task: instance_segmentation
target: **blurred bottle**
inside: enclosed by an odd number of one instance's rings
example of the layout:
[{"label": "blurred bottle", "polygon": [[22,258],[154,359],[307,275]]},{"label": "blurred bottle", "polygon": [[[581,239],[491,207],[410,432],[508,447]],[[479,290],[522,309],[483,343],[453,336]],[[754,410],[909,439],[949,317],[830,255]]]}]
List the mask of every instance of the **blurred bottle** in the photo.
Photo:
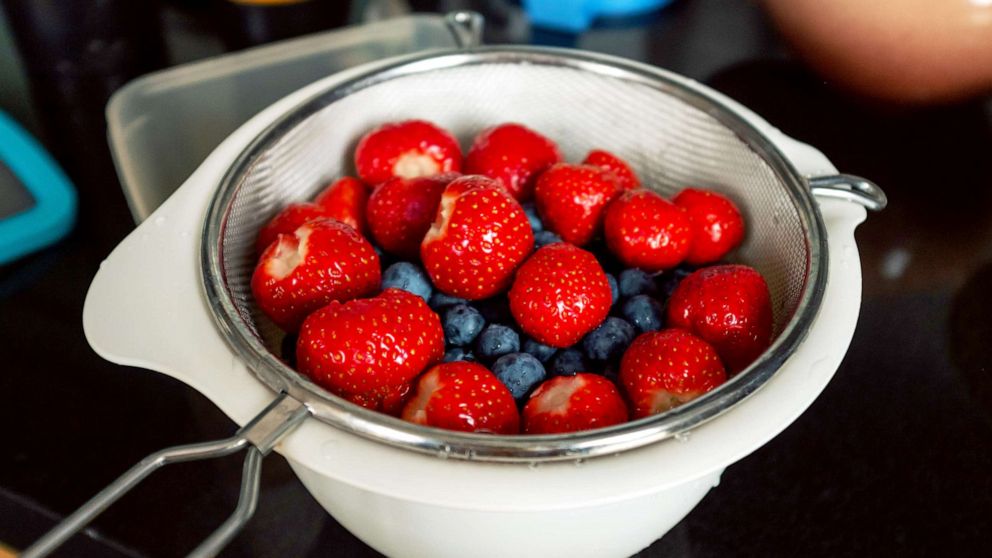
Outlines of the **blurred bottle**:
[{"label": "blurred bottle", "polygon": [[350,0],[214,0],[214,11],[217,28],[227,48],[235,50],[338,27],[347,23],[351,4]]}]

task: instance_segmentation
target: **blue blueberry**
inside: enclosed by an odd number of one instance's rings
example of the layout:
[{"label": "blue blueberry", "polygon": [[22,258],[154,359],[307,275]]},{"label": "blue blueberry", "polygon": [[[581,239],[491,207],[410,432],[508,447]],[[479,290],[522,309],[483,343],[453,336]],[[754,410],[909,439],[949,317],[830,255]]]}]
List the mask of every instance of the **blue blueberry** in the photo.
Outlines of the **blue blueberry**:
[{"label": "blue blueberry", "polygon": [[570,348],[558,352],[552,362],[550,370],[552,374],[557,375],[573,376],[578,373],[588,371],[588,367],[582,352],[574,348]]},{"label": "blue blueberry", "polygon": [[428,302],[429,307],[436,311],[439,311],[451,306],[458,304],[463,304],[467,303],[467,300],[460,298],[448,295],[440,291],[436,291],[431,296]]},{"label": "blue blueberry", "polygon": [[660,276],[659,281],[661,293],[666,299],[670,297],[673,292],[684,278],[691,274],[694,270],[685,266],[681,266],[672,270],[666,272]]},{"label": "blue blueberry", "polygon": [[529,202],[521,205],[531,226],[532,230],[535,234],[544,230],[542,221],[539,216],[534,203]]},{"label": "blue blueberry", "polygon": [[501,324],[491,324],[483,330],[476,340],[476,353],[479,358],[484,360],[491,361],[496,359],[506,354],[517,352],[520,350],[520,339],[518,333],[509,327]]},{"label": "blue blueberry", "polygon": [[455,346],[466,346],[471,344],[483,329],[486,322],[482,315],[474,308],[466,304],[456,304],[446,310],[443,317],[442,324],[447,344]]},{"label": "blue blueberry", "polygon": [[547,245],[559,242],[562,242],[561,237],[550,231],[545,230],[534,234],[534,246],[535,250]]},{"label": "blue blueberry", "polygon": [[557,351],[557,348],[546,345],[528,337],[523,341],[523,352],[527,353],[533,356],[543,363],[548,362],[554,355]]},{"label": "blue blueberry", "polygon": [[630,268],[622,271],[618,278],[619,289],[622,297],[627,298],[635,296],[639,294],[654,294],[656,287],[652,276],[648,273],[642,270],[635,268]]},{"label": "blue blueberry", "polygon": [[389,266],[383,273],[381,283],[382,289],[393,288],[404,290],[421,297],[426,301],[430,299],[433,290],[430,280],[425,271],[418,266],[409,262],[398,262]]},{"label": "blue blueberry", "polygon": [[487,323],[496,323],[508,325],[515,323],[509,308],[509,302],[506,296],[502,295],[474,302],[474,306],[482,315],[486,320]]},{"label": "blue blueberry", "polygon": [[473,353],[461,347],[452,347],[446,351],[443,357],[443,362],[451,362],[464,361],[473,362],[476,360]]},{"label": "blue blueberry", "polygon": [[518,403],[523,403],[535,386],[545,379],[546,372],[541,362],[532,355],[525,353],[511,353],[499,357],[492,366],[492,371],[496,376],[509,390]]},{"label": "blue blueberry", "polygon": [[617,281],[615,277],[611,274],[607,273],[606,277],[610,287],[611,293],[612,298],[611,307],[615,306],[620,300],[620,293]]},{"label": "blue blueberry", "polygon": [[658,302],[649,296],[645,295],[636,295],[625,302],[622,307],[622,314],[625,319],[632,324],[639,333],[661,330],[662,324],[662,307]]},{"label": "blue blueberry", "polygon": [[608,317],[603,323],[587,335],[581,342],[586,355],[590,359],[596,361],[611,361],[620,357],[633,340],[636,333],[634,327],[623,319],[615,317]]}]

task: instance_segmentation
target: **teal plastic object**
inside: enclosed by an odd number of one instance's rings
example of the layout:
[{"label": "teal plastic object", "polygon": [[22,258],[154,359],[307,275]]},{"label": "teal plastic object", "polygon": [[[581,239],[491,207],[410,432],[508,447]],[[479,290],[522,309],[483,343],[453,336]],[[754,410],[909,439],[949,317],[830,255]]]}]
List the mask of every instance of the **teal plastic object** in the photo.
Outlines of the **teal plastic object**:
[{"label": "teal plastic object", "polygon": [[0,196],[16,196],[16,188],[23,188],[32,199],[29,205],[0,219],[0,264],[7,263],[58,241],[70,231],[75,221],[77,206],[77,195],[71,182],[58,165],[38,142],[5,113],[0,110],[0,163],[9,170],[19,184],[0,183]]},{"label": "teal plastic object", "polygon": [[659,9],[671,3],[673,0],[524,0],[523,4],[532,24],[536,26],[572,32],[580,32],[588,29],[597,17],[629,17]]}]

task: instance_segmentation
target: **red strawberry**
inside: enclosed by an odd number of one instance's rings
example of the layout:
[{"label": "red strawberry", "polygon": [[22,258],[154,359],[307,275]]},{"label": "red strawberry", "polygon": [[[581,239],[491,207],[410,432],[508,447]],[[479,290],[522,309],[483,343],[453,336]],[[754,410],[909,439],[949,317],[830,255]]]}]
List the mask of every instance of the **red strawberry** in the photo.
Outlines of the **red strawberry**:
[{"label": "red strawberry", "polygon": [[579,373],[573,376],[557,376],[541,384],[531,396],[523,410],[523,429],[525,434],[554,434],[601,428],[628,421],[628,413],[625,403],[613,383],[605,378],[596,374],[586,373]]},{"label": "red strawberry", "polygon": [[686,259],[687,264],[698,265],[712,263],[718,261],[742,242],[745,232],[745,225],[742,215],[734,203],[726,197],[711,191],[687,188],[673,198],[673,203],[686,210],[691,222],[692,234],[691,248]]},{"label": "red strawberry", "polygon": [[500,181],[507,190],[518,200],[525,201],[531,198],[537,176],[548,167],[563,160],[555,143],[544,136],[519,124],[507,123],[484,130],[475,139],[465,159],[465,174],[481,174]]},{"label": "red strawberry", "polygon": [[625,192],[607,207],[604,223],[604,230],[608,247],[625,265],[653,272],[675,267],[684,260],[690,249],[692,237],[690,222],[684,210],[649,190],[632,190]]},{"label": "red strawberry", "polygon": [[608,315],[612,300],[611,290],[604,271],[593,254],[567,243],[555,243],[540,248],[520,267],[509,293],[510,310],[523,331],[541,343],[560,348],[568,347],[579,341],[584,335],[598,326]]},{"label": "red strawberry", "polygon": [[365,210],[369,195],[366,185],[354,177],[344,177],[329,185],[315,197],[314,203],[324,208],[328,217],[336,219],[353,227],[357,231],[363,234],[365,223]]},{"label": "red strawberry", "polygon": [[604,169],[613,173],[617,179],[620,186],[624,189],[635,189],[640,187],[640,181],[634,172],[626,162],[609,152],[602,150],[591,150],[582,163],[586,165],[591,165]]},{"label": "red strawberry", "polygon": [[465,176],[450,183],[443,193],[436,220],[424,237],[421,247],[421,255],[424,266],[436,287],[446,294],[472,300],[487,298],[505,290],[512,280],[514,271],[533,249],[533,231],[520,204],[493,180],[480,176]]},{"label": "red strawberry", "polygon": [[367,183],[375,185],[395,176],[406,178],[414,178],[461,170],[461,152],[457,139],[447,131],[430,122],[419,120],[409,120],[401,122],[385,124],[365,134],[360,140],[355,151],[355,165],[360,178]]},{"label": "red strawberry", "polygon": [[378,257],[370,243],[351,227],[335,220],[322,219],[299,226],[292,235],[280,234],[275,242],[262,254],[252,277],[251,286],[254,297],[260,309],[285,331],[294,332],[309,313],[333,301],[342,301],[366,295],[376,291],[380,285],[380,266]]},{"label": "red strawberry", "polygon": [[771,343],[773,320],[769,291],[764,279],[756,270],[744,265],[723,265],[699,269],[683,279],[670,298],[667,313],[669,326],[686,329],[713,345],[731,373],[742,370],[757,358]]},{"label": "red strawberry", "polygon": [[561,237],[566,242],[581,246],[587,243],[601,228],[607,204],[623,191],[612,172],[594,166],[560,163],[554,165],[542,173],[538,179],[535,190],[536,206],[546,226]]},{"label": "red strawberry", "polygon": [[622,358],[619,379],[627,394],[632,407],[632,417],[636,419],[664,412],[698,397],[725,382],[727,377],[723,365],[713,347],[689,332],[679,329],[666,329],[659,331],[645,333],[636,338]]},{"label": "red strawberry", "polygon": [[471,362],[459,361],[437,365],[424,374],[417,383],[416,393],[407,403],[402,412],[402,419],[418,424],[459,431],[501,434],[517,434],[519,430],[519,415],[513,398],[509,390],[484,366]]},{"label": "red strawberry", "polygon": [[386,251],[412,260],[419,255],[420,245],[436,215],[445,186],[458,176],[454,172],[435,176],[407,179],[397,177],[388,180],[377,187],[369,199],[366,211],[367,220],[372,237]]},{"label": "red strawberry", "polygon": [[397,289],[388,289],[374,298],[357,299],[342,303],[335,301],[309,315],[301,327],[297,344],[297,364],[299,371],[333,393],[365,407],[397,414],[413,379],[427,367],[440,360],[444,350],[444,337],[439,318],[420,297]]},{"label": "red strawberry", "polygon": [[273,243],[280,234],[292,235],[297,228],[309,222],[327,217],[326,209],[314,203],[295,203],[289,205],[282,210],[265,225],[260,229],[256,242],[256,253],[261,254]]}]

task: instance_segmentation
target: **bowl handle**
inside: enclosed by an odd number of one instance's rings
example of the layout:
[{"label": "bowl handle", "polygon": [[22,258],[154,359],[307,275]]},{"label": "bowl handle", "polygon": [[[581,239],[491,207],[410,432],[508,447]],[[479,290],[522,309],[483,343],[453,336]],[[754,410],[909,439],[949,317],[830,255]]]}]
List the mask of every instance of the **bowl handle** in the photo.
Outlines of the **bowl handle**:
[{"label": "bowl handle", "polygon": [[857,176],[845,174],[810,177],[807,182],[814,195],[821,197],[827,197],[841,199],[859,204],[872,211],[881,211],[887,206],[887,196],[877,185],[866,179]]}]

